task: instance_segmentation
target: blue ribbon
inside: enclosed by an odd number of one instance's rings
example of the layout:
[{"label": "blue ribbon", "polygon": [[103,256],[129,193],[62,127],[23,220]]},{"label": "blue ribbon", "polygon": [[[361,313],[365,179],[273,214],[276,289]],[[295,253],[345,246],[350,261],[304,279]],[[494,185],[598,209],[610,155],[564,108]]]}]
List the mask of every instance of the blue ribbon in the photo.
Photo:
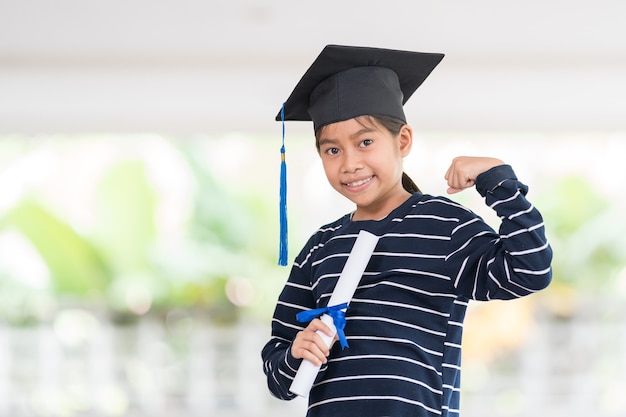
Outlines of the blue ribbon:
[{"label": "blue ribbon", "polygon": [[344,331],[346,322],[345,317],[345,313],[343,310],[348,308],[348,303],[346,302],[341,304],[333,306],[303,311],[296,315],[296,319],[300,322],[308,322],[324,314],[328,314],[333,319],[333,323],[336,328],[342,350],[349,346]]}]

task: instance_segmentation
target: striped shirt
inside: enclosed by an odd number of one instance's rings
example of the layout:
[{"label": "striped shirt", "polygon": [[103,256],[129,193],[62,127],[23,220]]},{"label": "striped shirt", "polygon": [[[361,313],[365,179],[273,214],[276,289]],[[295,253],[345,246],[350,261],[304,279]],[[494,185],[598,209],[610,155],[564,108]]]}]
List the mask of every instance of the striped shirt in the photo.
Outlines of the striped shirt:
[{"label": "striped shirt", "polygon": [[261,352],[270,393],[281,399],[295,398],[289,388],[301,360],[291,356],[290,347],[295,335],[307,325],[296,322],[295,315],[302,311],[326,306],[359,231],[366,230],[380,237],[378,243],[346,313],[345,333],[350,347],[342,350],[337,342],[333,346],[327,364],[323,365],[309,395],[308,417],[341,416],[459,416],[461,342],[464,317],[469,300],[514,299],[544,289],[550,283],[552,251],[546,239],[541,215],[526,198],[527,187],[518,181],[510,166],[502,164],[477,177],[476,188],[502,221],[497,233],[474,213],[461,205],[446,198],[416,193],[381,221],[354,221],[347,215],[321,228],[311,237],[295,260],[288,281],[281,293],[273,317],[271,338]]}]

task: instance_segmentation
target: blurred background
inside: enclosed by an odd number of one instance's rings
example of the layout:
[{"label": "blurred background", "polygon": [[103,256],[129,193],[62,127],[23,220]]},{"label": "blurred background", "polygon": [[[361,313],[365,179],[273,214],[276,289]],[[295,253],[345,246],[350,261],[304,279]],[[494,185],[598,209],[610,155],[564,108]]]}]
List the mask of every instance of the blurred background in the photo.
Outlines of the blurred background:
[{"label": "blurred background", "polygon": [[[464,341],[462,410],[465,417],[626,416],[626,199],[623,192],[626,133],[626,4],[620,1],[495,2],[412,1],[278,2],[179,0],[175,1],[0,0],[0,416],[304,416],[305,399],[283,402],[273,399],[266,390],[259,351],[268,338],[272,310],[290,268],[278,267],[278,187],[281,127],[273,118],[309,64],[328,43],[446,53],[446,57],[406,106],[407,116],[417,135],[405,168],[426,193],[445,194],[443,176],[452,158],[459,155],[492,155],[504,159],[530,187],[529,199],[543,212],[555,254],[553,284],[544,292],[513,302],[473,303],[468,311]],[[352,209],[328,186],[316,154],[310,123],[289,123],[286,140],[289,183],[290,259],[316,228]],[[453,197],[478,212],[496,228],[498,223],[475,192],[467,191]]]}]

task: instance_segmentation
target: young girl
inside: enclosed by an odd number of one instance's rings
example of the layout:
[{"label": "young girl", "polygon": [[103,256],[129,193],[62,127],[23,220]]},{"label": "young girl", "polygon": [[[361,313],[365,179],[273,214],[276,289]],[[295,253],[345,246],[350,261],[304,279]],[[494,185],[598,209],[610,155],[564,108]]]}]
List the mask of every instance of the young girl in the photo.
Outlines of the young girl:
[{"label": "young girl", "polygon": [[[511,167],[494,158],[456,157],[445,175],[451,194],[474,186],[502,220],[497,233],[472,211],[446,198],[422,194],[403,171],[402,160],[411,150],[413,133],[405,118],[402,106],[444,56],[382,49],[328,46],[311,66],[283,107],[283,120],[313,120],[317,148],[328,180],[332,187],[355,204],[355,210],[316,231],[296,257],[288,281],[280,295],[272,322],[272,336],[261,352],[268,386],[274,396],[287,400],[296,397],[288,389],[303,358],[322,366],[309,395],[308,416],[457,416],[459,412],[461,341],[463,319],[469,300],[513,299],[544,289],[550,283],[552,253],[545,237],[542,216],[525,197],[528,188],[518,181]],[[379,236],[379,241],[346,313],[345,333],[349,347],[343,350],[337,343],[328,348],[316,331],[331,335],[329,328],[317,318],[307,324],[296,321],[296,313],[326,306],[360,229]]]}]

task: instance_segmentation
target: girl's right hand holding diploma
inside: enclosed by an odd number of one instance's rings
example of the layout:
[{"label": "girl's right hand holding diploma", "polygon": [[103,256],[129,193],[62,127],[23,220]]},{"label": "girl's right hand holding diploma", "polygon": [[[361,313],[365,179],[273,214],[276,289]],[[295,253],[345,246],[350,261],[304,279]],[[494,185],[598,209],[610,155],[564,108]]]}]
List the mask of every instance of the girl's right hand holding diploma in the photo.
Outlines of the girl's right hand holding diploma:
[{"label": "girl's right hand holding diploma", "polygon": [[[330,349],[323,340],[316,332],[320,331],[331,337],[333,334],[330,328],[319,319],[313,319],[305,329],[297,333],[291,347],[291,353],[294,358],[305,359],[311,362],[318,367],[327,362],[327,357],[330,353]],[[338,338],[335,335],[335,340]]]}]

